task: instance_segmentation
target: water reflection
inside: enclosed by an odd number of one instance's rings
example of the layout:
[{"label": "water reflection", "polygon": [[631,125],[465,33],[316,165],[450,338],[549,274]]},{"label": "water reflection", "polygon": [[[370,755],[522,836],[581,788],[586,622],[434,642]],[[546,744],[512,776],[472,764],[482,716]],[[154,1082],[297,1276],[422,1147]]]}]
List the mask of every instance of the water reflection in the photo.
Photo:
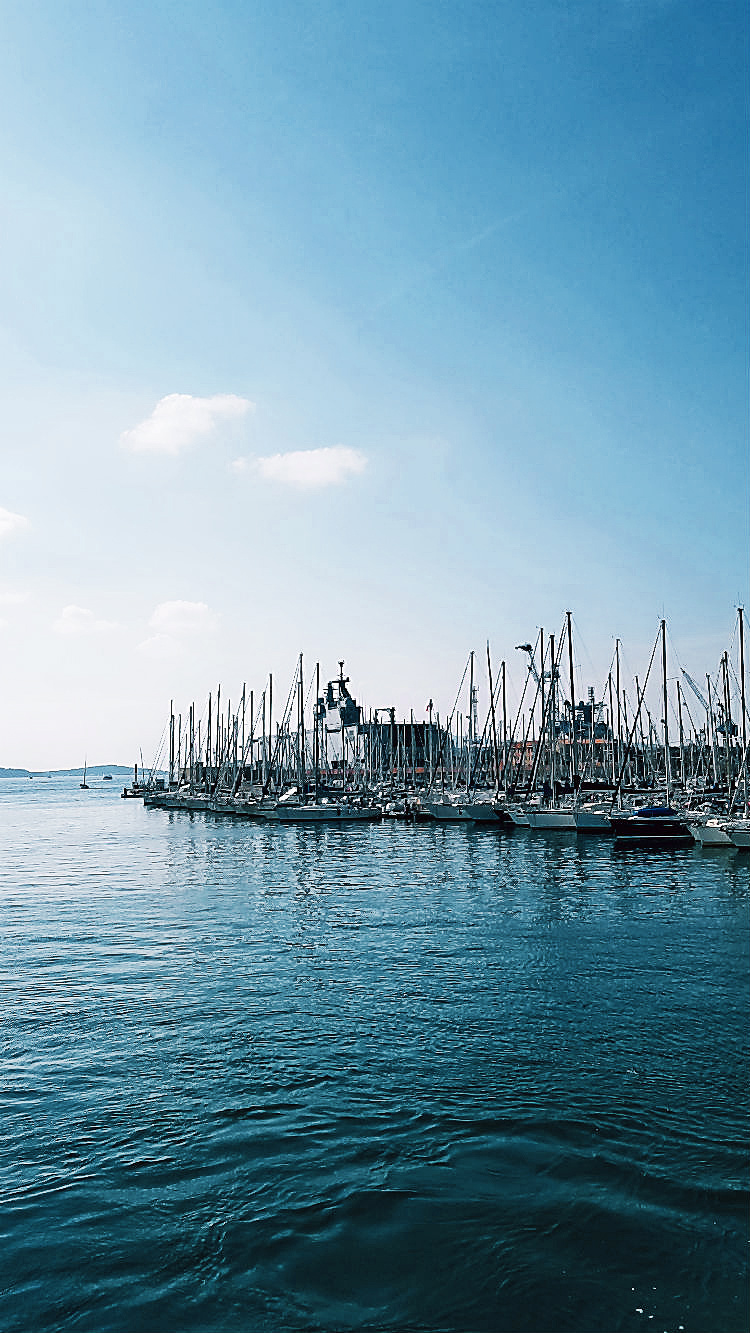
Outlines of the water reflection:
[{"label": "water reflection", "polygon": [[5,1329],[131,1328],[135,1298],[143,1327],[226,1328],[504,1328],[573,1326],[581,1333],[640,1326],[635,1303],[672,1326],[743,1328],[747,1158],[746,1125],[749,858],[681,854],[615,856],[611,842],[440,826],[284,827],[148,811],[113,794],[89,802],[59,789],[4,801],[0,965],[4,999],[0,1093],[6,1149]]}]

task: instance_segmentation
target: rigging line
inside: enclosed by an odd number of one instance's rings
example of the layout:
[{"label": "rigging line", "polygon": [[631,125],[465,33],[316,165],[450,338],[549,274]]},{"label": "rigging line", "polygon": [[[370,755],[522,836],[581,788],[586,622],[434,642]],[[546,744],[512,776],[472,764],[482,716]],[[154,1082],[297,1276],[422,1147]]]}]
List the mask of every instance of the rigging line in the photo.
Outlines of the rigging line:
[{"label": "rigging line", "polygon": [[688,716],[692,730],[697,738],[698,731],[692,718],[686,693],[683,691],[682,698],[682,702]]},{"label": "rigging line", "polygon": [[[533,668],[530,659],[527,665],[527,672],[517,711],[513,723],[510,740],[511,770],[511,791],[514,792],[517,781],[522,777],[522,770],[526,747],[525,740],[526,733],[525,724],[521,725],[524,737],[523,746],[523,751],[516,764],[512,757],[515,747],[515,740],[518,723],[521,717],[529,682],[532,677]],[[530,710],[532,714],[536,707],[536,703],[541,689],[542,677],[537,674],[534,698]],[[542,673],[544,670],[544,646],[541,640],[541,630],[538,641],[542,654]],[[536,649],[537,643],[535,640],[534,649]]]},{"label": "rigging line", "polygon": [[[555,698],[555,685],[560,675],[559,668],[565,643],[566,622],[564,621],[556,643],[557,652],[554,658],[550,652],[550,689],[545,699],[540,721],[539,737],[532,769],[527,786],[527,797],[536,779],[540,761],[544,750],[545,729],[550,723],[550,718],[554,724],[553,709]],[[542,680],[544,675],[544,656],[542,656]]]},{"label": "rigging line", "polygon": [[[502,683],[501,674],[498,670],[493,684],[491,698],[484,724],[467,785],[467,791],[474,786],[474,779],[478,770],[486,760],[486,756],[483,756],[483,749],[492,717],[493,707],[497,705],[501,693]],[[499,665],[503,665],[501,659]]]},{"label": "rigging line", "polygon": [[[739,645],[739,613],[734,618],[733,630],[727,651],[728,658],[731,662],[732,653],[736,644]],[[681,671],[684,670],[682,663],[668,627],[667,628],[667,633],[671,649],[678,662]],[[722,653],[720,657],[719,664],[716,670],[716,677],[712,679],[712,687],[716,687],[721,670],[721,663]]]},{"label": "rigging line", "polygon": [[266,698],[267,690],[267,684],[263,691],[259,692],[257,710],[252,722],[254,732],[256,724],[261,721],[264,702]]},{"label": "rigging line", "polygon": [[[575,616],[571,616],[572,623],[576,632],[576,638],[583,649],[587,659],[591,673],[592,680],[597,680],[597,671],[587,645]],[[579,659],[578,667],[579,679],[579,684],[583,693],[583,665]]]},{"label": "rigging line", "polygon": [[[617,653],[617,646],[613,649],[606,680],[607,679],[608,682],[611,676],[613,668],[615,665]],[[616,638],[616,644],[620,641]]]},{"label": "rigging line", "polygon": [[620,639],[621,680],[625,677],[634,680],[635,672],[631,669],[625,649],[623,640]]},{"label": "rigging line", "polygon": [[[667,700],[669,712],[676,725],[679,726],[679,719],[676,705],[668,693],[667,696]],[[679,682],[679,677],[668,677],[668,681]]]},{"label": "rigging line", "polygon": [[[734,696],[734,702],[741,708],[741,696],[742,690],[740,681],[735,671],[734,665],[730,656],[727,658],[730,674],[735,684],[737,693]],[[748,709],[748,702],[746,698],[745,707],[745,712],[746,718],[750,718],[750,713]]]},{"label": "rigging line", "polygon": [[[518,688],[509,667],[509,662],[506,657],[506,692],[509,711],[512,713],[516,706],[519,696]],[[516,659],[510,658],[511,662]]]},{"label": "rigging line", "polygon": [[[246,731],[246,737],[237,771],[230,795],[234,796],[244,780],[244,774],[249,751],[250,751],[251,769],[254,761],[253,759],[252,750],[259,740],[254,731],[256,721],[260,719],[261,702],[259,702],[258,714],[255,719],[251,719],[251,725]],[[237,724],[239,713],[235,717],[235,723]],[[265,690],[262,697],[265,698]]]},{"label": "rigging line", "polygon": [[[682,675],[687,675],[681,658],[667,623],[666,629],[670,652],[676,661]],[[715,688],[721,672],[721,658],[719,664],[716,670],[716,678],[712,680],[712,688]]]},{"label": "rigging line", "polygon": [[309,704],[310,698],[313,688],[314,682],[314,678],[311,672],[311,677],[308,688],[307,694],[304,702],[303,713],[307,708]]},{"label": "rigging line", "polygon": [[453,719],[457,705],[470,663],[472,654],[471,651],[467,660],[451,713],[445,723],[445,730],[442,742],[439,749],[437,765],[432,780],[428,789],[428,795],[432,790],[437,774],[437,767],[444,774],[444,754],[447,742],[449,738]]},{"label": "rigging line", "polygon": [[728,653],[731,655],[735,642],[738,642],[739,628],[739,615],[736,613],[734,621],[732,637],[729,644]]},{"label": "rigging line", "polygon": [[162,754],[166,741],[166,737],[169,725],[165,722],[161,735],[155,756],[149,771],[149,782],[157,770],[157,766],[161,760]]},{"label": "rigging line", "polygon": [[629,759],[630,750],[640,716],[646,689],[657,648],[661,635],[661,627],[656,636],[643,686],[639,693],[640,697],[637,705],[628,737],[624,756],[613,795],[611,808],[613,808],[620,789],[627,763]]},{"label": "rigging line", "polygon": [[457,692],[453,707],[451,711],[447,725],[449,726],[452,722],[467,673],[471,660],[472,653],[470,651]]},{"label": "rigging line", "polygon": [[273,768],[282,746],[285,742],[288,734],[285,730],[291,714],[291,706],[297,687],[299,676],[299,657],[298,657],[293,678],[282,717],[281,722],[277,724],[277,735],[276,744],[271,753],[267,777],[261,794],[266,795],[272,780]]}]

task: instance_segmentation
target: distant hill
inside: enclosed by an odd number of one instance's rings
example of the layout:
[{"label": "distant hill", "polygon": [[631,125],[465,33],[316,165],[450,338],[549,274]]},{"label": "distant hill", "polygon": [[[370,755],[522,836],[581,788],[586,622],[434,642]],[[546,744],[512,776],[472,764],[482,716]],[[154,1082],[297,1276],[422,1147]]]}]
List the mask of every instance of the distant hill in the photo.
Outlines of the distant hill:
[{"label": "distant hill", "polygon": [[[0,778],[25,777],[74,777],[83,775],[83,766],[60,770],[34,770],[0,767]],[[131,775],[133,771],[133,766],[113,765],[87,766],[87,775],[91,777],[101,777],[106,773],[111,774],[113,778],[117,776]]]}]

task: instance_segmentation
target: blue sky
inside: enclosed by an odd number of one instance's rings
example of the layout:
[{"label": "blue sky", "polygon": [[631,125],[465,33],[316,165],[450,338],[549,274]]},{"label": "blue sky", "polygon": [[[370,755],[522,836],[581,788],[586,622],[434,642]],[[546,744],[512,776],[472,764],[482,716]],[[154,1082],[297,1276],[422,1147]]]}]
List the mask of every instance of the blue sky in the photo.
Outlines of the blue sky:
[{"label": "blue sky", "polygon": [[155,746],[171,695],[183,706],[223,681],[226,693],[292,675],[299,650],[327,676],[342,655],[366,704],[421,710],[429,697],[449,708],[469,649],[517,658],[513,645],[575,613],[581,684],[603,680],[617,635],[638,671],[664,613],[679,658],[696,677],[715,667],[748,586],[746,166],[748,45],[745,5],[636,0],[566,4],[322,3],[26,3],[4,3],[0,79],[0,379],[3,407],[0,465],[0,612],[4,675],[1,764],[129,761]]}]

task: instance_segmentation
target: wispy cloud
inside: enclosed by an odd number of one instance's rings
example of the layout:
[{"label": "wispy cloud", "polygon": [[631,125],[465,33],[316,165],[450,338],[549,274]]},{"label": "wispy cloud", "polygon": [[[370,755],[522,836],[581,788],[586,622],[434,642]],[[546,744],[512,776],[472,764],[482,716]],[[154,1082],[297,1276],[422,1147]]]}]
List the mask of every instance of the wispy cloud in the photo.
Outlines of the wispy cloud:
[{"label": "wispy cloud", "polygon": [[159,604],[155,609],[149,621],[150,627],[160,632],[176,635],[191,635],[215,629],[216,617],[206,603],[181,600],[175,600]]},{"label": "wispy cloud", "polygon": [[116,623],[99,618],[89,609],[72,604],[65,607],[58,618],[54,623],[54,628],[57,633],[69,637],[84,637],[109,632],[118,628]]},{"label": "wispy cloud", "polygon": [[10,537],[23,530],[31,526],[29,519],[22,515],[13,512],[0,506],[0,539]]},{"label": "wispy cloud", "polygon": [[255,410],[255,405],[250,400],[231,394],[222,394],[209,397],[197,397],[186,394],[170,394],[159,400],[150,416],[130,430],[124,431],[120,438],[121,445],[131,451],[175,455],[199,439],[208,435],[222,422],[238,419]]},{"label": "wispy cloud", "polygon": [[457,258],[478,248],[504,227],[517,221],[524,216],[525,210],[519,210],[486,226],[479,231],[456,242],[415,266],[412,272],[383,295],[374,305],[369,313],[373,316],[423,284],[431,280],[450,267]]},{"label": "wispy cloud", "polygon": [[169,657],[184,646],[185,642],[215,633],[219,619],[206,603],[181,600],[163,602],[156,607],[149,620],[149,627],[155,632],[138,645],[139,651],[156,658]]},{"label": "wispy cloud", "polygon": [[342,484],[351,477],[361,474],[367,466],[367,458],[362,452],[345,446],[336,446],[306,451],[294,451],[262,457],[236,459],[232,465],[236,472],[252,472],[267,480],[302,489],[318,489]]}]

